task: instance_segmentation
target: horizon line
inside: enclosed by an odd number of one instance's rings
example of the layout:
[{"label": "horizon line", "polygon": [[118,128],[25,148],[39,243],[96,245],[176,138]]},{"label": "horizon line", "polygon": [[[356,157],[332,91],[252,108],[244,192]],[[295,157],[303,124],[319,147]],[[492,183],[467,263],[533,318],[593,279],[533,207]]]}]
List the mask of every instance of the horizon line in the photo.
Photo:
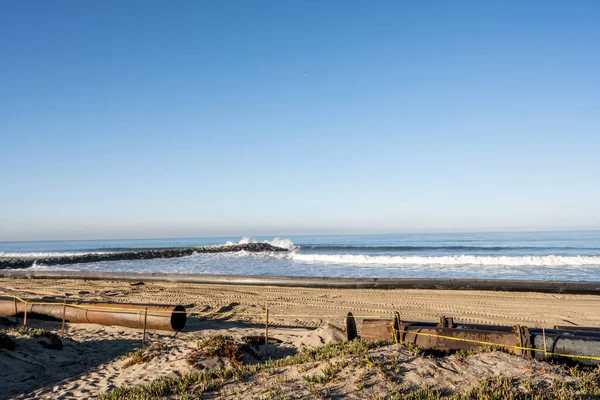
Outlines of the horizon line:
[{"label": "horizon line", "polygon": [[275,234],[239,235],[209,236],[164,237],[131,237],[109,238],[101,238],[91,239],[87,238],[79,239],[53,239],[31,240],[0,240],[0,243],[20,243],[43,242],[61,242],[94,241],[115,241],[138,240],[182,240],[205,239],[217,239],[265,237],[281,238],[292,237],[329,236],[369,236],[392,235],[420,235],[443,234],[482,234],[505,233],[565,233],[588,232],[600,232],[600,228],[594,229],[553,229],[541,230],[537,229],[507,230],[477,230],[435,231],[436,230],[416,232],[411,231],[388,233],[339,233],[317,234],[291,234],[279,235]]}]

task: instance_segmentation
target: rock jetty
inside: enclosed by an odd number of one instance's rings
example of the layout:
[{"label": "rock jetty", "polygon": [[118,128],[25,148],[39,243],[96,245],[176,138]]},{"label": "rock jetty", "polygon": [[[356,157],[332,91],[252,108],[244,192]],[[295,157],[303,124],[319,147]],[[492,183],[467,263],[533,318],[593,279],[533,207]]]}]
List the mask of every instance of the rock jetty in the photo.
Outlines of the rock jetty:
[{"label": "rock jetty", "polygon": [[271,245],[267,243],[249,243],[245,244],[180,248],[138,250],[134,251],[105,253],[88,253],[76,255],[36,258],[16,257],[0,257],[0,269],[9,269],[28,268],[35,264],[40,265],[61,265],[107,261],[134,260],[140,260],[160,258],[172,258],[189,256],[195,253],[215,253],[244,251],[253,252],[287,251],[287,249]]}]

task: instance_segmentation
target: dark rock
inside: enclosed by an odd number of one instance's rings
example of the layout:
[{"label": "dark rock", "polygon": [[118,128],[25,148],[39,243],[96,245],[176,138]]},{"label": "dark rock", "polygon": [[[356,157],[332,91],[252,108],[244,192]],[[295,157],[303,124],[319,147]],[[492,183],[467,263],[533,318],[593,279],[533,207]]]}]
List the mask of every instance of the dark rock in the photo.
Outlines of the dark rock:
[{"label": "dark rock", "polygon": [[188,256],[198,253],[210,253],[233,252],[245,251],[252,252],[287,251],[287,249],[274,246],[267,243],[248,243],[244,244],[219,246],[194,247],[188,248],[153,249],[111,253],[94,253],[70,256],[40,258],[36,259],[28,258],[0,258],[0,269],[15,269],[31,267],[35,263],[43,265],[63,265],[79,263],[83,263],[107,261],[132,260],[139,260],[159,258],[172,258]]}]

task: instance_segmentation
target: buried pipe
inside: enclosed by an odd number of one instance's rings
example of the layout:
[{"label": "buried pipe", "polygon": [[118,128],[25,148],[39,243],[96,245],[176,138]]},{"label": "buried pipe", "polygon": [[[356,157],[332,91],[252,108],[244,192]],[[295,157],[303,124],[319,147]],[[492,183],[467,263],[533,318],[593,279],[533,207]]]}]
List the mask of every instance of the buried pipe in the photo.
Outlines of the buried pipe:
[{"label": "buried pipe", "polygon": [[[391,320],[380,320],[366,319],[362,321],[360,332],[360,338],[370,340],[382,339],[402,343],[412,343],[424,349],[445,351],[456,350],[467,350],[482,346],[482,342],[515,347],[522,346],[522,340],[516,331],[512,330],[508,332],[500,331],[449,328],[433,326],[428,326],[399,323],[397,319]],[[521,354],[521,350],[516,353]]]},{"label": "buried pipe", "polygon": [[[432,328],[441,327],[468,330],[503,332],[513,332],[515,328],[510,326],[483,324],[474,324],[454,322],[452,318],[444,317],[440,317],[440,322],[414,321],[401,320],[399,313],[396,312],[393,319],[384,320],[380,319],[364,319],[362,327],[364,331],[360,336],[368,338],[372,336],[374,339],[386,337],[391,334],[392,328],[386,328],[395,323],[398,330],[400,324],[409,327],[427,327]],[[600,327],[559,326],[555,326],[554,329],[545,329],[546,334],[559,334],[568,332],[569,334],[577,336],[594,337],[600,338]],[[530,333],[542,334],[543,328],[529,328]]]},{"label": "buried pipe", "polygon": [[[600,327],[588,327],[566,326],[555,326],[554,329],[529,328],[530,333],[535,334],[541,334],[544,330],[546,334],[560,334],[568,332],[571,335],[577,336],[594,337],[598,338],[600,341]],[[449,325],[445,325],[445,327],[466,330],[492,331],[499,332],[513,332],[515,327],[511,326],[478,324],[473,324],[454,322]],[[406,321],[401,321],[402,325],[417,327],[444,327],[444,325],[439,323],[432,322]],[[388,320],[388,324],[392,324],[392,320]]]},{"label": "buried pipe", "polygon": [[525,327],[516,327],[512,333],[503,332],[468,330],[448,328],[432,328],[410,327],[403,333],[401,325],[401,334],[400,341],[413,343],[424,349],[438,350],[442,351],[475,349],[484,345],[482,342],[500,346],[510,353],[532,357],[541,360],[556,358],[568,359],[575,362],[586,365],[600,365],[600,337],[577,335],[572,332],[565,331],[561,332],[554,330],[542,332],[542,330],[530,331]]},{"label": "buried pipe", "polygon": [[530,329],[520,326],[509,327],[503,326],[464,324],[455,324],[451,318],[441,318],[440,323],[405,321],[401,321],[399,314],[395,312],[395,318],[386,320],[376,319],[364,319],[358,332],[353,315],[349,313],[346,321],[348,341],[360,337],[366,339],[382,339],[402,343],[412,343],[426,350],[434,350],[445,351],[476,349],[486,345],[497,345],[514,354],[530,356],[542,360],[552,358],[567,359],[585,365],[600,365],[600,328],[588,327],[586,331],[574,331],[572,325],[565,329]]},{"label": "buried pipe", "polygon": [[[413,321],[409,321],[401,320],[399,312],[395,312],[393,319],[364,319],[361,324],[360,337],[366,339],[392,339],[396,340],[394,333],[397,335],[402,326],[404,328],[452,328],[466,330],[490,331],[499,332],[513,332],[514,328],[507,326],[479,324],[453,323],[452,318],[441,317],[439,322]],[[354,318],[352,313],[348,313],[346,320],[346,326],[353,329],[347,329],[347,334],[348,340],[352,340],[358,337],[358,332]]]},{"label": "buried pipe", "polygon": [[518,347],[530,347],[523,343],[521,337],[516,331],[512,332],[489,331],[475,330],[467,330],[451,328],[407,327],[401,325],[400,332],[399,341],[405,343],[412,343],[424,349],[445,351],[460,350],[468,350],[481,347],[485,343],[491,343],[506,347],[507,350],[513,353],[521,355],[525,353]]},{"label": "buried pipe", "polygon": [[11,317],[23,314],[29,318],[48,319],[73,323],[87,323],[103,325],[111,325],[142,329],[172,331],[176,332],[180,331],[185,327],[187,320],[187,314],[183,305],[162,305],[140,304],[108,303],[76,302],[56,302],[41,300],[26,302],[19,301],[15,303],[13,298],[0,298],[0,317]]}]

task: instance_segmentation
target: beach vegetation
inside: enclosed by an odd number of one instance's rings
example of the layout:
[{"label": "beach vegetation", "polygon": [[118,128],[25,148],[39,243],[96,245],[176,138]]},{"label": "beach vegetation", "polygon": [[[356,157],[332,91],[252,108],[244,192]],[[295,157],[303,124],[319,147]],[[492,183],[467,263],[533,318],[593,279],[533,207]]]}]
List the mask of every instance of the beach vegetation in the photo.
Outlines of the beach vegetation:
[{"label": "beach vegetation", "polygon": [[307,382],[322,384],[326,384],[334,381],[339,374],[344,368],[348,366],[350,360],[342,360],[334,363],[328,362],[322,370],[320,374],[308,375],[303,376],[303,380]]},{"label": "beach vegetation", "polygon": [[272,400],[279,399],[283,400],[287,398],[285,392],[278,386],[273,386],[275,387],[270,387],[263,393],[257,398],[260,400]]},{"label": "beach vegetation", "polygon": [[[396,353],[377,356],[370,351],[391,344],[385,341],[358,341],[335,343],[312,349],[306,349],[294,355],[283,358],[268,360],[259,364],[237,366],[215,370],[203,370],[181,376],[161,378],[147,385],[117,388],[100,396],[100,400],[161,398],[188,395],[195,399],[205,393],[221,390],[228,384],[248,379],[264,371],[272,376],[281,373],[282,368],[296,366],[299,372],[318,367],[318,363],[325,363],[319,372],[302,377],[306,388],[315,398],[323,398],[335,391],[330,384],[343,378],[342,372],[347,368],[362,367],[355,371],[360,379],[354,379],[354,385],[358,391],[364,390],[367,376],[382,375],[386,383],[385,399],[432,400],[470,400],[481,399],[485,400],[516,399],[528,400],[543,399],[599,398],[600,394],[600,368],[577,367],[566,370],[564,375],[568,380],[540,381],[503,376],[481,380],[474,387],[460,392],[444,390],[432,387],[407,387],[401,383],[401,374],[405,372]],[[223,339],[212,339],[206,343],[206,354],[215,354],[223,345],[217,342]],[[284,398],[286,393],[282,390],[264,391],[261,398]],[[465,357],[476,353],[466,352]]]},{"label": "beach vegetation", "polygon": [[327,361],[337,357],[358,355],[363,356],[370,350],[391,344],[389,342],[380,340],[374,341],[362,341],[332,343],[315,349],[306,349],[294,355],[283,358],[270,360],[260,364],[248,365],[242,365],[237,367],[210,371],[202,371],[175,377],[160,378],[148,385],[142,385],[131,387],[119,387],[99,396],[99,400],[133,399],[163,397],[171,394],[175,395],[190,394],[194,396],[198,396],[204,393],[216,390],[220,388],[230,381],[238,381],[262,371],[281,368],[301,364]]},{"label": "beach vegetation", "polygon": [[30,328],[25,326],[21,326],[18,328],[13,329],[13,331],[21,335],[28,336],[32,338],[47,338],[58,337],[57,333],[44,329],[38,329]]},{"label": "beach vegetation", "polygon": [[123,368],[128,368],[134,365],[146,363],[150,361],[160,355],[160,353],[169,348],[168,346],[161,344],[155,343],[151,345],[151,346],[139,349],[133,352],[129,353],[122,357],[122,359],[126,359],[127,361],[123,366]]},{"label": "beach vegetation", "polygon": [[411,342],[402,342],[402,343],[406,348],[409,352],[416,356],[420,356],[425,354],[425,349],[424,349],[417,345]]},{"label": "beach vegetation", "polygon": [[240,367],[243,363],[243,358],[245,347],[245,345],[238,344],[231,336],[219,335],[213,335],[208,337],[199,339],[197,349],[188,355],[187,362],[191,365],[197,368],[201,368],[201,362],[203,358],[210,357],[219,359],[223,357],[229,360],[233,367]]},{"label": "beach vegetation", "polygon": [[43,347],[54,350],[63,350],[63,343],[59,336],[55,333],[51,331],[44,329],[37,329],[21,326],[21,327],[12,329],[12,331],[17,333],[21,335],[28,336],[33,339],[39,339],[38,341]]},{"label": "beach vegetation", "polygon": [[447,394],[441,390],[429,387],[404,390],[395,390],[386,397],[390,399],[421,400],[499,400],[507,399],[522,400],[542,400],[585,399],[600,398],[600,370],[591,370],[580,374],[578,381],[572,382],[554,380],[549,384],[536,384],[530,381],[520,381],[515,378],[504,376],[480,380],[476,386],[461,393]]}]

